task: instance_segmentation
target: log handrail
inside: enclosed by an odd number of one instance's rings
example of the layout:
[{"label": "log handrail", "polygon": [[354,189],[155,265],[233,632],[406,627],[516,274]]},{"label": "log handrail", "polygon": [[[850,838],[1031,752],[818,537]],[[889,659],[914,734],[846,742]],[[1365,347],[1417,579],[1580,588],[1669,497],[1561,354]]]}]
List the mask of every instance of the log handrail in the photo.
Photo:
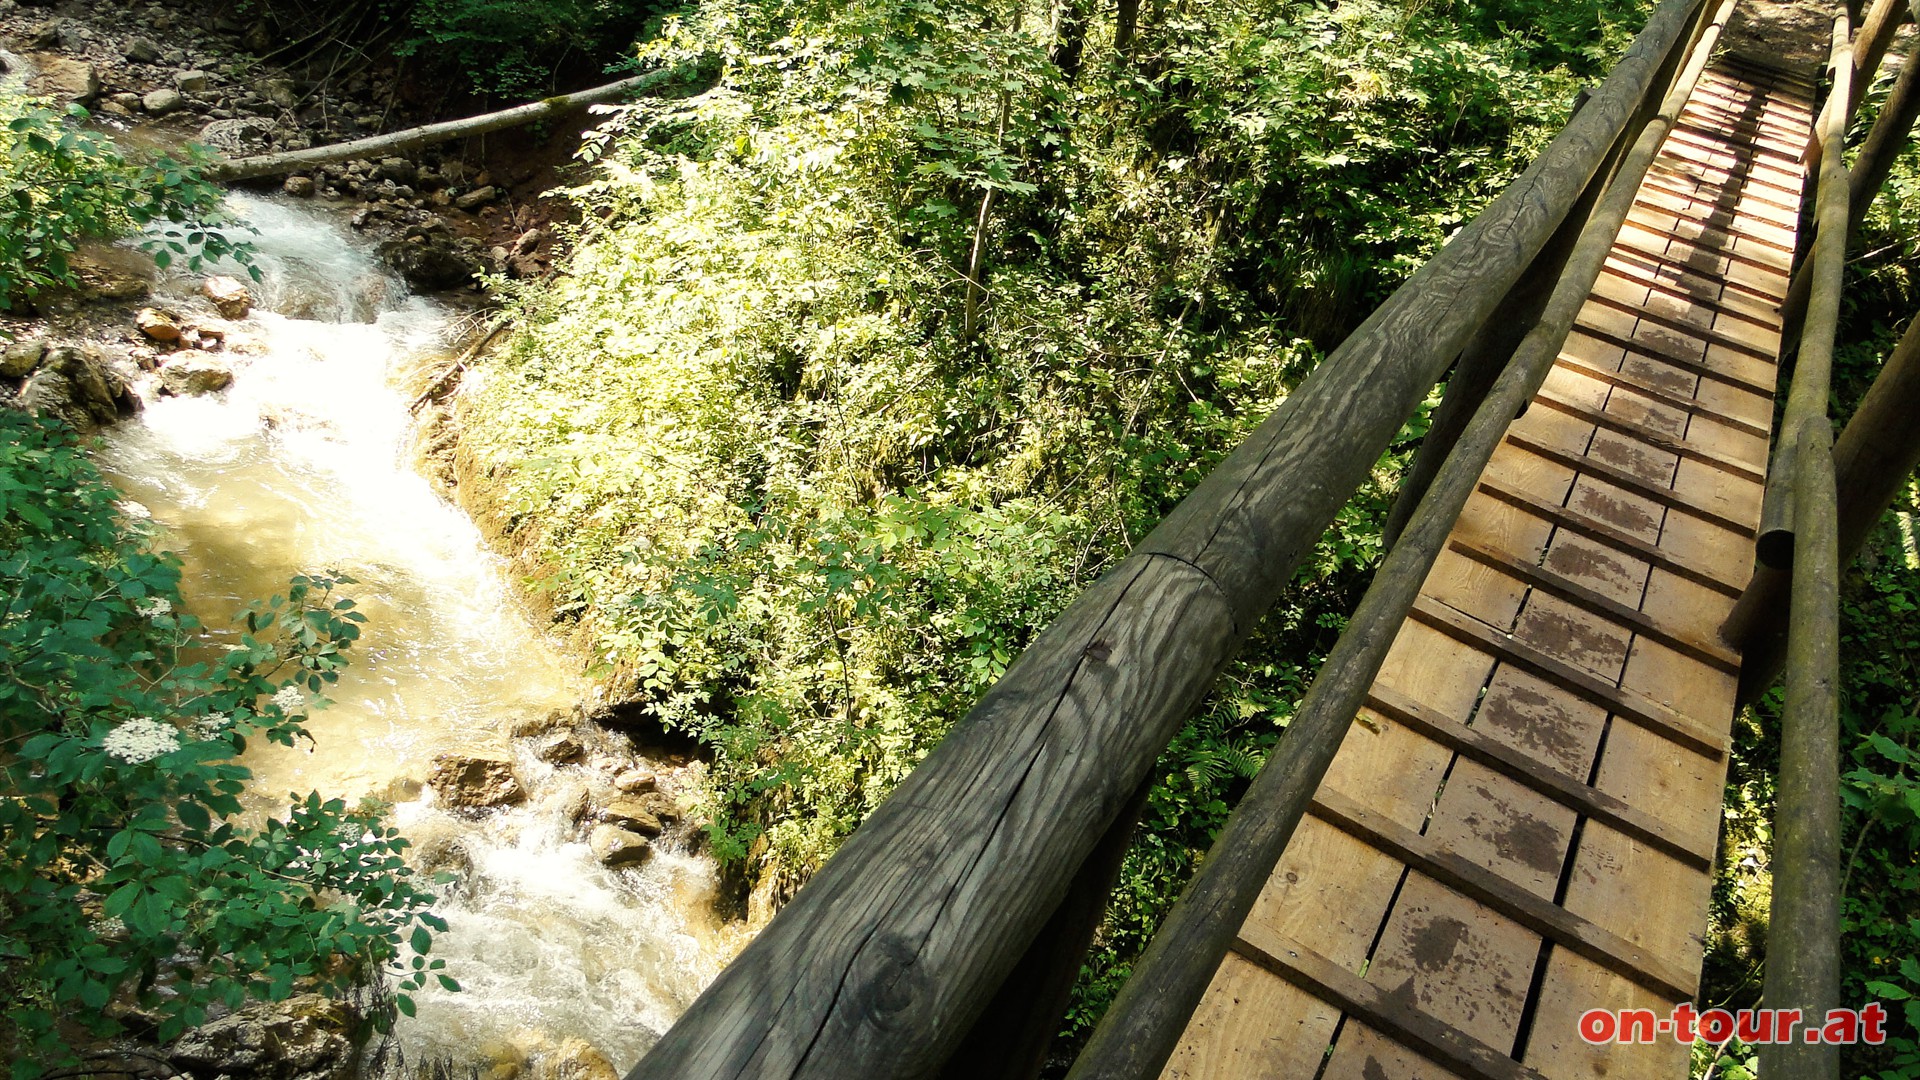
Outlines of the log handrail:
[{"label": "log handrail", "polygon": [[[1833,83],[1819,123],[1820,165],[1814,197],[1818,232],[1806,269],[1809,296],[1798,354],[1768,482],[1756,552],[1759,561],[1791,568],[1785,702],[1780,729],[1780,763],[1774,826],[1774,866],[1764,996],[1770,1008],[1799,1009],[1811,1025],[1820,1023],[1839,1002],[1839,916],[1840,898],[1838,656],[1839,641],[1837,500],[1829,400],[1845,261],[1850,189],[1843,144],[1855,100],[1856,44],[1871,49],[1873,42],[1856,42],[1845,6],[1834,17],[1830,68]],[[1763,1074],[1833,1080],[1839,1077],[1838,1046],[1786,1040],[1758,1047]]]},{"label": "log handrail", "polygon": [[1664,0],[1615,70],[1527,171],[1458,234],[1301,383],[1294,393],[1124,560],[1075,600],[794,899],[708,988],[628,1076],[638,1078],[830,1076],[913,1077],[935,1075],[1054,913],[1092,850],[1134,796],[1162,749],[1209,691],[1219,671],[1284,589],[1302,559],[1445,369],[1533,262],[1603,163],[1704,0]]},{"label": "log handrail", "polygon": [[1514,417],[1538,393],[1604,266],[1646,174],[1700,79],[1736,2],[1722,0],[1703,15],[1683,64],[1671,78],[1657,108],[1631,139],[1571,250],[1550,296],[1447,455],[1265,765],[1255,778],[1069,1074],[1069,1080],[1147,1080],[1160,1074],[1331,765],[1447,539]]}]

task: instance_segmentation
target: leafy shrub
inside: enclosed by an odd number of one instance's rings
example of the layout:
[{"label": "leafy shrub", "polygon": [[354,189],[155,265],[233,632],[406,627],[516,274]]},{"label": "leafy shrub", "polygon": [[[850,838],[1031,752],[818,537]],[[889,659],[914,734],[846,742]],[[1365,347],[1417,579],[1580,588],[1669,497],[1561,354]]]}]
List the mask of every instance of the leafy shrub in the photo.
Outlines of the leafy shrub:
[{"label": "leafy shrub", "polygon": [[145,240],[142,245],[162,268],[181,255],[197,270],[203,260],[234,258],[255,274],[247,246],[203,225],[218,218],[222,188],[201,178],[192,163],[163,157],[152,163],[138,163],[123,157],[105,137],[75,126],[88,115],[80,105],[69,105],[64,116],[39,100],[0,93],[0,223],[0,311],[51,287],[77,285],[69,260],[83,239],[116,237],[157,222],[173,222],[176,235]]},{"label": "leafy shrub", "polygon": [[239,796],[249,772],[233,761],[253,738],[289,745],[305,735],[300,722],[342,666],[363,618],[331,590],[347,578],[299,577],[284,594],[249,607],[236,645],[211,655],[197,641],[198,622],[180,610],[178,560],[148,549],[146,535],[115,508],[114,493],[63,427],[0,409],[0,723],[0,765],[7,797],[0,801],[0,983],[9,1004],[0,1039],[20,1079],[70,1057],[63,1039],[77,1028],[102,1036],[122,1027],[110,1003],[138,1005],[164,1042],[204,1019],[210,1006],[238,1007],[248,997],[278,1000],[309,984],[334,989],[378,975],[413,949],[399,1003],[441,963],[424,960],[432,929],[444,929],[400,858],[406,842],[381,822],[378,806],[353,807],[309,793],[281,816],[244,825]]}]

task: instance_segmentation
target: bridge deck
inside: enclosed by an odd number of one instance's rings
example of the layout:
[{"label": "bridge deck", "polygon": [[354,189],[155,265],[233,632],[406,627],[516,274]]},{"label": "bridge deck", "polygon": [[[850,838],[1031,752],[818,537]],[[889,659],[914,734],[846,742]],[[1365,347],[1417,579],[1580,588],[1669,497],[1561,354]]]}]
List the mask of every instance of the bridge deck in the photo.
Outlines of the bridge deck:
[{"label": "bridge deck", "polygon": [[1533,406],[1512,425],[1396,642],[1362,714],[1164,1072],[1167,1078],[1683,1077],[1689,1050],[1668,1037],[1648,1046],[1588,1046],[1577,1031],[1585,1009],[1647,1007],[1662,1016],[1697,990],[1738,663],[1715,633],[1749,574],[1768,452],[1779,328],[1804,176],[1799,159],[1814,119],[1807,86],[1723,61],[1705,77],[1662,151],[1576,328]]}]

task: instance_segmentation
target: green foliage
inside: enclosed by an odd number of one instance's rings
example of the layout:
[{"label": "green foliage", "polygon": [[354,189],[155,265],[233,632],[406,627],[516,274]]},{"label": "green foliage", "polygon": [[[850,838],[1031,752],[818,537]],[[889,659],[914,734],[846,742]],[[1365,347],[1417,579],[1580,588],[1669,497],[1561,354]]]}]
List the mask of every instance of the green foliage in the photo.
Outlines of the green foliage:
[{"label": "green foliage", "polygon": [[605,0],[414,0],[405,7],[404,20],[408,33],[393,50],[399,55],[418,57],[437,67],[457,71],[477,93],[513,100],[553,92],[556,71],[570,67],[595,70],[626,47],[653,5],[634,5]]},{"label": "green foliage", "polygon": [[110,238],[163,222],[176,226],[169,234],[144,240],[142,245],[163,269],[180,255],[196,270],[206,261],[233,257],[255,274],[248,247],[206,226],[218,219],[222,188],[201,178],[194,164],[163,157],[151,163],[137,163],[122,156],[106,138],[77,126],[89,115],[79,105],[69,105],[64,116],[37,99],[0,94],[0,215],[0,311],[52,287],[77,285],[69,260],[82,240]]},{"label": "green foliage", "polygon": [[286,593],[249,607],[237,643],[216,654],[197,642],[198,622],[180,610],[178,561],[148,549],[145,536],[116,510],[114,493],[63,427],[0,409],[0,758],[7,798],[1,801],[0,984],[10,1004],[0,1037],[19,1079],[66,1058],[65,1037],[77,1027],[101,1036],[120,1030],[108,1003],[137,1004],[164,1042],[204,1019],[210,1006],[238,1007],[246,998],[283,999],[299,987],[343,988],[395,965],[412,949],[399,1004],[439,966],[424,959],[432,929],[443,929],[400,857],[407,843],[381,821],[379,807],[299,795],[285,815],[247,823],[239,797],[248,772],[233,761],[253,738],[289,745],[305,735],[300,723],[341,669],[363,617],[332,591],[345,577],[296,577]]},{"label": "green foliage", "polygon": [[[512,343],[476,371],[464,408],[476,475],[511,512],[510,528],[556,605],[622,693],[713,746],[711,825],[716,853],[775,901],[812,872],[1062,605],[1136,542],[1383,296],[1521,168],[1564,119],[1575,77],[1535,65],[1529,47],[1459,22],[1451,10],[1376,2],[1153,5],[1125,61],[1092,40],[1076,79],[1049,64],[1047,8],[970,0],[858,0],[851,4],[709,0],[666,24],[640,57],[649,64],[708,63],[720,76],[704,93],[614,108],[583,154],[595,169],[573,194],[583,211],[566,272],[541,287],[501,282],[520,318]],[[1090,1025],[1286,721],[1379,554],[1379,525],[1421,418],[1377,468],[1200,716],[1168,749],[1069,1025]],[[1572,56],[1618,35],[1567,15],[1542,32]],[[1540,5],[1495,5],[1519,20]]]}]

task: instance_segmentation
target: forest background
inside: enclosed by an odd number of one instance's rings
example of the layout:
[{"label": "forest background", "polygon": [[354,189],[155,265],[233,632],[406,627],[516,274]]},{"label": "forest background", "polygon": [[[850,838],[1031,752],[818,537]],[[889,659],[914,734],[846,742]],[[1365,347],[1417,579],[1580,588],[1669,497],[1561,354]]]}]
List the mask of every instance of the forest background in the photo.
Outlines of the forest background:
[{"label": "forest background", "polygon": [[[463,404],[465,472],[484,479],[560,622],[619,694],[710,748],[709,837],[739,896],[762,913],[790,897],[1053,615],[1143,535],[1384,297],[1533,158],[1646,18],[1637,0],[1293,3],[1276,0],[856,0],[852,3],[720,0],[650,13],[595,0],[416,0],[379,6],[364,29],[405,55],[464,74],[478,96],[512,97],[550,87],[555,72],[673,65],[688,72],[675,93],[611,109],[582,147],[564,270],[544,282],[492,282],[513,323],[506,344],[469,373]],[[1208,702],[1168,749],[1060,1038],[1065,1052],[1092,1026],[1290,715],[1381,555],[1380,526],[1425,423],[1424,409],[1378,464]],[[1846,1000],[1900,1002],[1908,1022],[1885,1047],[1851,1050],[1849,1076],[1920,1076],[1920,777],[1915,777],[1920,591],[1912,486],[1845,579]],[[1778,696],[1738,720],[1703,1001],[1753,1005],[1763,964]],[[1915,306],[1920,157],[1910,146],[1856,242],[1835,413],[1843,421]],[[1741,1077],[1747,1053],[1702,1047],[1695,1071]],[[1866,100],[1856,140],[1887,91],[1884,78]]]}]

